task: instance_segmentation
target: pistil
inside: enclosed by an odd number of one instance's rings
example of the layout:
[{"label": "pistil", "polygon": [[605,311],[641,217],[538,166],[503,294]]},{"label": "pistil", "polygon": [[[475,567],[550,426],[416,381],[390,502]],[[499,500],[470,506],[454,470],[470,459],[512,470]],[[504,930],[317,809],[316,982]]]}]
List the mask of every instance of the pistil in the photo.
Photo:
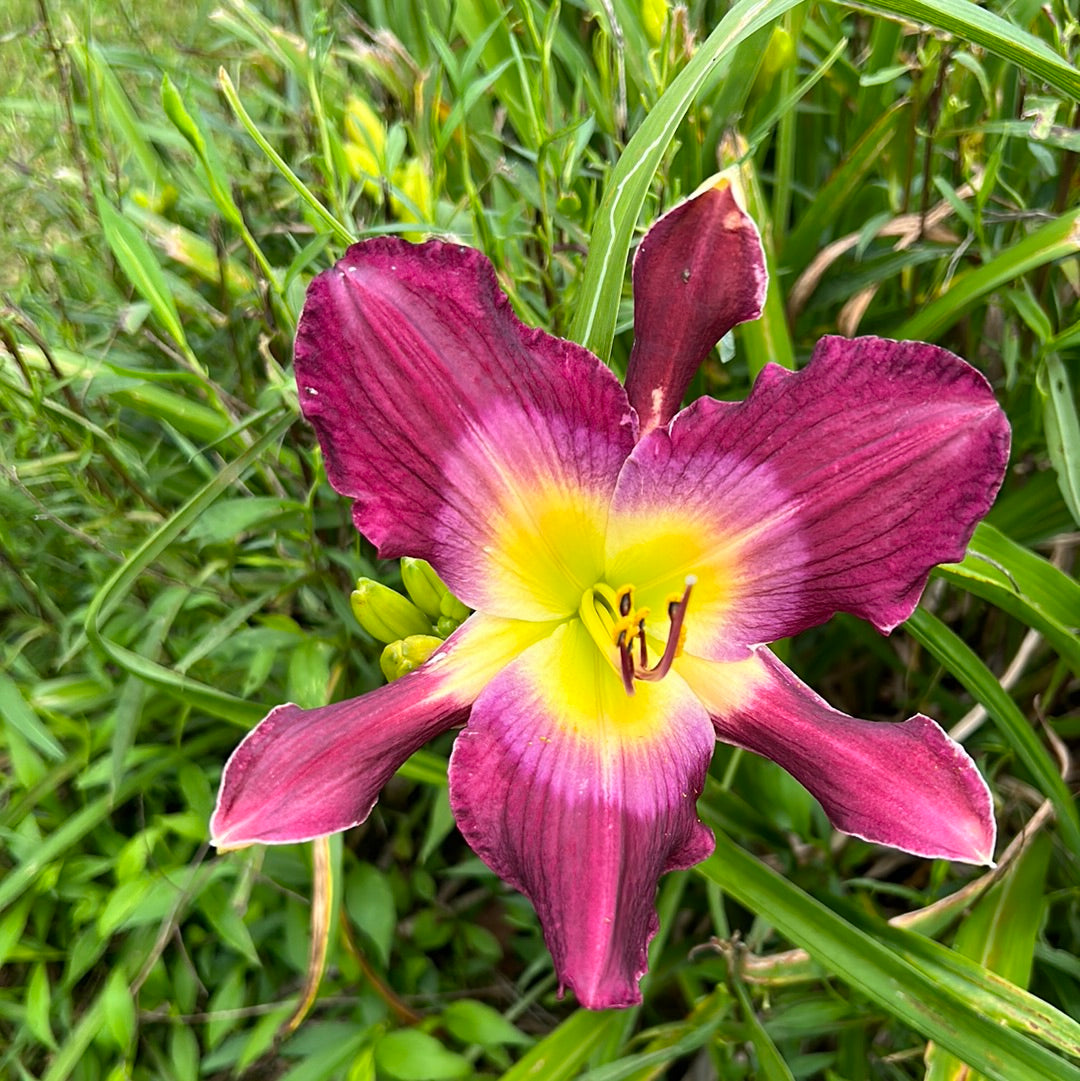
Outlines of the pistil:
[{"label": "pistil", "polygon": [[663,652],[655,665],[649,666],[646,622],[650,614],[649,608],[635,608],[632,586],[623,586],[617,593],[605,584],[598,584],[585,592],[579,610],[583,625],[603,652],[607,653],[611,644],[619,651],[617,668],[627,694],[634,695],[634,680],[659,681],[668,673],[681,647],[686,613],[692,588],[696,583],[696,577],[687,576],[683,593],[672,595],[668,601],[669,629]]},{"label": "pistil", "polygon": [[687,576],[682,596],[669,598],[668,613],[670,625],[664,651],[656,665],[651,668],[645,668],[644,651],[644,636],[642,636],[643,656],[642,665],[634,672],[635,678],[650,681],[658,681],[668,673],[680,649],[683,633],[683,628],[690,595],[693,587],[696,583],[696,576]]}]

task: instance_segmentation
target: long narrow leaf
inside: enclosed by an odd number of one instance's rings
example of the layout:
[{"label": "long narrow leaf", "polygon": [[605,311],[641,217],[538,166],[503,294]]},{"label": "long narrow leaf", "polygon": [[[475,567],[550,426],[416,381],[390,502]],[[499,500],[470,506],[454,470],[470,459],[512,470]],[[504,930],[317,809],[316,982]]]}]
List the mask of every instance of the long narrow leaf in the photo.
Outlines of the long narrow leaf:
[{"label": "long narrow leaf", "polygon": [[1031,270],[1080,252],[1080,207],[1042,226],[977,269],[957,277],[948,290],[900,326],[896,333],[899,338],[933,341],[957,321],[979,300]]},{"label": "long narrow leaf", "polygon": [[823,967],[866,995],[886,1011],[960,1056],[967,1063],[997,1081],[1080,1081],[1080,1071],[1066,1059],[985,1017],[970,1002],[938,984],[865,931],[859,929],[718,833],[716,853],[697,869],[743,905],[771,922],[783,935],[806,949]]},{"label": "long narrow leaf", "polygon": [[242,724],[253,724],[263,713],[260,707],[221,690],[187,678],[112,641],[105,633],[105,621],[144,570],[172,543],[235,481],[271,446],[280,439],[296,419],[290,414],[281,418],[238,457],[229,463],[142,544],[109,578],[94,597],[87,610],[85,625],[90,640],[127,671],[166,690],[185,701],[195,703],[213,715]]},{"label": "long narrow leaf", "polygon": [[892,14],[954,33],[962,39],[982,46],[990,52],[1016,64],[1036,78],[1046,82],[1075,100],[1080,101],[1080,71],[1042,41],[1013,23],[968,0],[871,0],[866,4],[843,4],[850,7],[863,7]]},{"label": "long narrow leaf", "polygon": [[977,528],[964,562],[940,566],[935,574],[993,603],[1026,624],[1042,633],[1074,671],[1080,676],[1080,640],[1076,632],[1080,619],[1080,584],[1048,561],[1017,544],[985,522]]},{"label": "long narrow leaf", "polygon": [[1080,817],[1072,797],[1048,751],[1016,704],[985,665],[964,642],[926,609],[918,608],[904,625],[910,634],[928,649],[933,656],[948,669],[987,710],[997,723],[1001,733],[1022,762],[1032,774],[1043,793],[1053,802],[1060,827],[1071,850],[1080,853]]},{"label": "long narrow leaf", "polygon": [[717,64],[744,39],[795,6],[802,0],[741,0],[732,7],[665,92],[634,134],[611,174],[593,225],[589,258],[585,266],[579,301],[569,335],[601,358],[608,357],[613,339],[623,278],[634,227],[657,168],[691,102]]}]

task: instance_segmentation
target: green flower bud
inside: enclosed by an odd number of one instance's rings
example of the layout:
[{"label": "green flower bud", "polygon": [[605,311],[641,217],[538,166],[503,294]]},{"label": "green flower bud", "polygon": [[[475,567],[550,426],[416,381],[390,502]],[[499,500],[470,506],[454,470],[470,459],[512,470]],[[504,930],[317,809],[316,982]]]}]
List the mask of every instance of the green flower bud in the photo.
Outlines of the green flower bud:
[{"label": "green flower bud", "polygon": [[464,621],[471,614],[471,610],[452,594],[448,592],[441,598],[440,607],[440,611],[441,615],[452,618],[459,623]]},{"label": "green flower bud", "polygon": [[443,597],[448,593],[447,588],[427,561],[418,558],[405,557],[401,558],[401,575],[404,586],[412,601],[427,615],[433,620],[437,619],[441,613],[440,605]]},{"label": "green flower bud", "polygon": [[441,638],[446,638],[456,630],[460,625],[461,621],[448,616],[440,616],[435,625],[435,633]]},{"label": "green flower bud", "polygon": [[380,666],[386,679],[391,682],[422,665],[442,643],[442,639],[429,635],[418,635],[409,636],[389,644],[384,649],[380,658]]},{"label": "green flower bud", "polygon": [[378,641],[389,643],[414,635],[429,635],[431,630],[431,621],[409,600],[397,592],[378,582],[362,577],[350,598],[352,610],[361,627]]}]

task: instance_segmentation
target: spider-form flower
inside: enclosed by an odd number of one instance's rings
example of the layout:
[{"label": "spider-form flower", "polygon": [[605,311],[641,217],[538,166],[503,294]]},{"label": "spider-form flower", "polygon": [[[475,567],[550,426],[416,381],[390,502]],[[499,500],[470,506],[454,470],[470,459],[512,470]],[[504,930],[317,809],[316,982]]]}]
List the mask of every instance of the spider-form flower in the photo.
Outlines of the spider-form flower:
[{"label": "spider-form flower", "polygon": [[847,611],[888,632],[912,613],[934,564],[958,560],[1000,485],[1008,456],[1009,428],[985,378],[959,358],[931,344],[826,337],[799,373],[768,365],[741,404],[702,398],[677,411],[692,375],[710,349],[733,325],[759,315],[767,279],[758,232],[721,181],[666,214],[644,237],[634,262],[635,338],[625,386],[587,349],[520,324],[481,253],[435,240],[416,246],[389,237],[360,243],[312,282],[299,327],[294,362],[303,412],[316,429],[332,486],[354,500],[353,521],[384,557],[422,556],[474,612],[418,670],[360,697],[311,710],[279,705],[246,737],[227,764],[211,828],[218,847],[297,842],[348,828],[365,820],[383,786],[407,757],[437,734],[460,725],[449,767],[451,809],[466,841],[501,878],[530,897],[561,979],[587,1008],[638,1003],[659,875],[702,861],[714,846],[695,809],[717,738],[773,759],[812,791],[837,829],[920,855],[982,864],[992,859],[995,831],[990,792],[968,755],[926,716],[892,724],[858,720],[833,710],[783,666],[766,645]]}]

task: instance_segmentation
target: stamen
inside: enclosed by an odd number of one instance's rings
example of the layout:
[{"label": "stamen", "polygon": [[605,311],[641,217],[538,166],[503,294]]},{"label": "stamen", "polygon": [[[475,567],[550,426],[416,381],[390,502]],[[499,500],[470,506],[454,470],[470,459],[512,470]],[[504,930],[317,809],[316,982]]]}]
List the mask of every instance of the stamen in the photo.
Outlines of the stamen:
[{"label": "stamen", "polygon": [[642,667],[634,672],[635,678],[650,681],[658,681],[668,674],[679,649],[681,634],[691,592],[697,577],[687,575],[684,591],[680,600],[669,603],[669,616],[671,624],[664,652],[655,666],[651,668]]},{"label": "stamen", "polygon": [[635,692],[633,682],[634,684],[635,669],[631,650],[621,645],[620,650],[621,674],[625,691],[628,696],[632,696]]}]

